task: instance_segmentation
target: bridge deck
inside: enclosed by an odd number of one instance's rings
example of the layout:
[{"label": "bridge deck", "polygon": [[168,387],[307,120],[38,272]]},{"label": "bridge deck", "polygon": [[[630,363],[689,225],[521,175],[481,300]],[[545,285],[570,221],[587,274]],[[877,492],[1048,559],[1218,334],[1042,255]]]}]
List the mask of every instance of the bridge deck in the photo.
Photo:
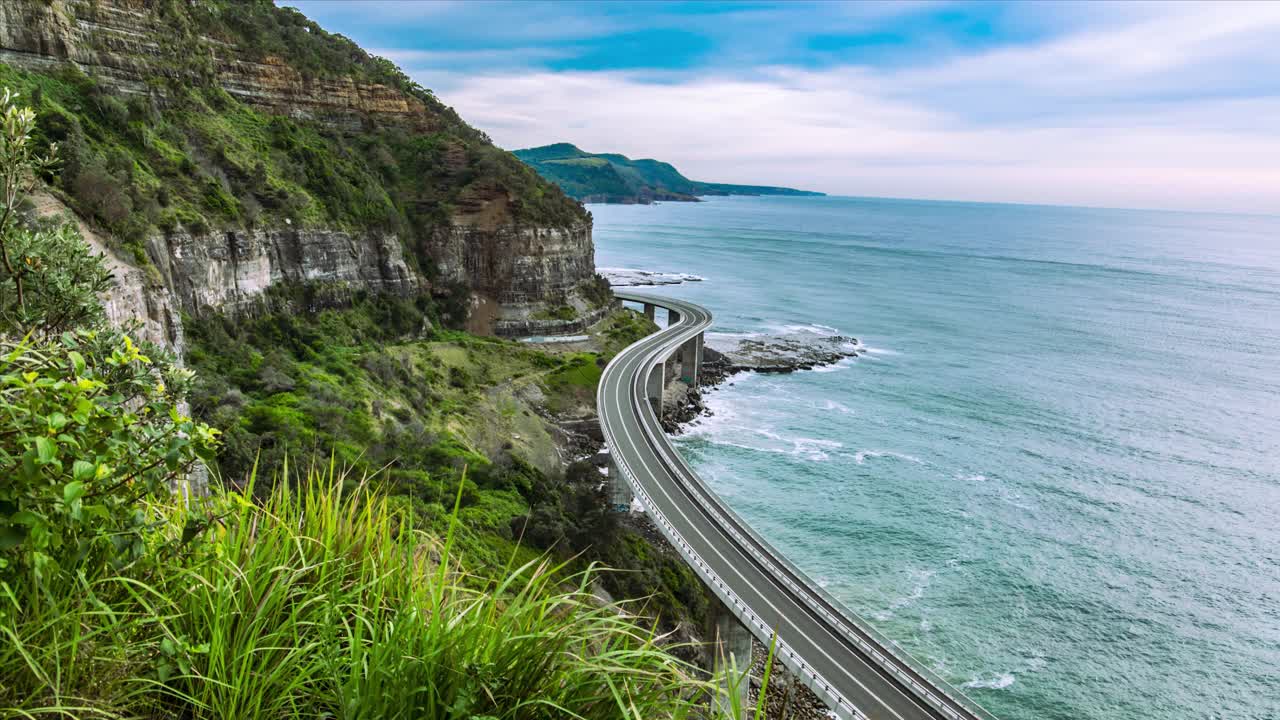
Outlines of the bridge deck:
[{"label": "bridge deck", "polygon": [[767,644],[776,630],[780,658],[843,718],[989,720],[992,716],[914,662],[813,583],[756,534],[711,491],[670,444],[647,398],[645,385],[650,373],[689,339],[700,335],[711,322],[710,312],[694,304],[659,296],[618,292],[620,299],[664,307],[679,314],[676,323],[631,345],[617,355],[604,371],[597,397],[602,428],[615,463],[665,536],[751,632]]}]

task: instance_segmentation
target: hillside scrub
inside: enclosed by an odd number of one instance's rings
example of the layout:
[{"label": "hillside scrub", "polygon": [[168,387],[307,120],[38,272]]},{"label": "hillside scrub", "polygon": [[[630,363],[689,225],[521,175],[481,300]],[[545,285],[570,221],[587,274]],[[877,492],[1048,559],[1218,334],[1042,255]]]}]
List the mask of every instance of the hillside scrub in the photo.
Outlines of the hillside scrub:
[{"label": "hillside scrub", "polygon": [[[307,312],[279,312],[233,321],[214,316],[187,319],[188,361],[197,376],[191,399],[193,415],[224,432],[216,460],[217,475],[235,487],[255,466],[279,467],[290,457],[330,457],[356,475],[376,475],[378,487],[412,510],[420,526],[443,533],[455,491],[461,487],[458,534],[465,540],[467,569],[480,574],[499,571],[513,553],[527,560],[546,550],[582,569],[593,560],[621,570],[599,577],[615,598],[636,598],[647,614],[662,618],[664,626],[704,618],[708,600],[701,582],[679,558],[655,551],[608,510],[600,475],[586,462],[539,470],[527,455],[539,451],[558,457],[545,422],[512,391],[525,383],[538,386],[544,408],[552,413],[593,404],[604,358],[594,353],[552,355],[525,344],[434,329],[435,308],[427,301],[360,295],[348,307]],[[638,313],[626,311],[609,318],[600,334],[610,354],[652,330]],[[306,307],[307,303],[288,294],[306,294],[305,289],[275,289],[273,305]]]},{"label": "hillside scrub", "polygon": [[[683,718],[699,709],[715,687],[659,646],[655,631],[594,598],[594,567],[579,571],[510,543],[504,562],[484,562],[485,574],[467,572],[463,502],[472,481],[464,465],[454,477],[448,511],[430,528],[419,523],[420,512],[369,475],[341,471],[336,460],[297,473],[284,455],[268,474],[253,466],[238,487],[201,497],[178,491],[198,463],[214,468],[220,433],[181,411],[193,373],[104,323],[97,297],[104,262],[68,230],[21,226],[5,211],[0,244],[10,254],[0,281],[6,312],[0,315],[0,472],[0,702],[0,716],[78,718]],[[9,176],[28,180],[38,167],[25,152],[34,119],[5,98],[0,150]],[[319,320],[330,338],[394,331],[397,316],[413,327],[420,319],[410,308],[377,304],[366,313]],[[204,358],[204,365],[225,370],[244,359],[232,353],[227,359]],[[569,510],[587,515],[592,498],[583,494]],[[300,340],[294,349],[309,358],[318,345]],[[9,195],[6,209],[22,201],[20,191]],[[280,337],[306,336],[301,326]],[[535,483],[529,493],[553,490]]]},{"label": "hillside scrub", "polygon": [[147,543],[153,562],[134,572],[100,570],[66,577],[48,601],[19,616],[0,616],[7,642],[0,646],[0,713],[7,716],[257,718],[638,718],[687,716],[709,690],[692,669],[656,647],[653,632],[594,600],[590,574],[568,575],[544,559],[508,567],[498,582],[466,576],[458,568],[453,534],[437,539],[416,529],[411,516],[363,482],[329,468],[310,468],[255,502],[251,493],[221,493],[188,506],[157,498],[138,505],[151,523]]},{"label": "hillside scrub", "polygon": [[[479,132],[386,61],[369,55],[346,39],[326,32],[297,12],[268,2],[165,4],[156,14],[172,28],[173,55],[179,66],[154,76],[150,93],[122,98],[72,64],[35,73],[0,63],[0,82],[26,98],[40,121],[34,137],[42,144],[59,143],[63,160],[61,172],[52,186],[75,211],[101,229],[140,263],[146,263],[145,237],[184,230],[198,235],[213,230],[292,226],[399,234],[411,262],[430,276],[434,269],[429,256],[415,249],[436,230],[450,225],[454,209],[477,197],[499,194],[509,197],[512,222],[564,227],[587,218],[578,204]],[[304,76],[341,76],[389,85],[425,104],[431,129],[419,132],[371,120],[356,128],[265,113],[230,96],[218,85],[206,35],[230,43],[252,58],[284,57]]]}]

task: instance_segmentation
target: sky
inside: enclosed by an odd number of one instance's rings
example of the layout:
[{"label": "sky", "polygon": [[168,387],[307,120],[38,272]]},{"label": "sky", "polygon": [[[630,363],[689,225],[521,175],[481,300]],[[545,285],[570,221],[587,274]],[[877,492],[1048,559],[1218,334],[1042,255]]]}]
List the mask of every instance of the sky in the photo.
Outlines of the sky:
[{"label": "sky", "polygon": [[1198,210],[1280,214],[1280,2],[1137,3],[807,2],[450,2],[285,0],[327,29],[349,37],[371,52],[389,59],[508,150],[567,141],[587,150],[666,160],[696,180],[789,186],[844,195]]}]

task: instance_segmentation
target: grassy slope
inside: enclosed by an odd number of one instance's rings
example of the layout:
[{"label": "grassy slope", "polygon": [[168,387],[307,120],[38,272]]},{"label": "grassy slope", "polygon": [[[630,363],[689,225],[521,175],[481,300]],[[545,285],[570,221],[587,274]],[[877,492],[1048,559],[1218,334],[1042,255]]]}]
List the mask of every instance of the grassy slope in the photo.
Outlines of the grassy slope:
[{"label": "grassy slope", "polygon": [[233,322],[215,318],[187,319],[188,361],[199,379],[192,401],[194,414],[224,431],[226,442],[219,458],[224,479],[233,485],[243,481],[255,464],[278,468],[290,457],[329,457],[358,474],[377,474],[379,485],[408,505],[424,525],[440,530],[460,482],[463,488],[460,514],[468,557],[479,573],[493,573],[513,553],[525,558],[546,548],[599,561],[630,572],[607,575],[606,586],[620,599],[658,595],[650,610],[672,621],[701,617],[707,600],[696,578],[679,560],[655,552],[608,513],[596,469],[583,463],[564,467],[543,413],[579,415],[592,407],[603,360],[653,329],[637,312],[616,313],[596,329],[602,352],[548,353],[523,344],[447,331],[420,332],[435,310],[424,302],[365,296],[348,309],[324,311],[310,315],[278,314]]},{"label": "grassy slope", "polygon": [[0,717],[278,719],[318,718],[552,720],[570,716],[588,719],[687,717],[710,686],[696,679],[697,671],[655,647],[652,631],[598,603],[590,591],[592,578],[539,558],[525,563],[510,557],[492,581],[469,575],[452,525],[439,534],[420,532],[411,513],[357,479],[327,469],[291,474],[256,504],[232,492],[192,503],[151,502],[138,509],[148,519],[148,550],[139,561],[125,567],[84,567],[79,575],[59,575],[41,596],[30,588],[1,586]]}]

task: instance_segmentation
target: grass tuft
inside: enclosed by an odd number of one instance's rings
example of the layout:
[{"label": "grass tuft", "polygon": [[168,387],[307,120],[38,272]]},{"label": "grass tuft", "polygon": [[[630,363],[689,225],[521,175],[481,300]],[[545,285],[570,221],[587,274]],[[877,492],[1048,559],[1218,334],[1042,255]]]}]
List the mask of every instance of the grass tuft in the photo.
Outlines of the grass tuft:
[{"label": "grass tuft", "polygon": [[449,532],[443,540],[414,528],[412,516],[361,479],[348,477],[331,465],[278,480],[265,498],[255,502],[252,489],[218,495],[193,508],[167,502],[146,506],[156,531],[148,542],[157,560],[138,573],[78,579],[51,603],[34,602],[6,587],[2,601],[11,608],[0,627],[0,716],[31,718],[313,718],[680,718],[690,716],[716,687],[658,645],[656,633],[597,600],[592,591],[594,571],[574,573],[544,557],[517,566],[495,581],[464,574]]}]

